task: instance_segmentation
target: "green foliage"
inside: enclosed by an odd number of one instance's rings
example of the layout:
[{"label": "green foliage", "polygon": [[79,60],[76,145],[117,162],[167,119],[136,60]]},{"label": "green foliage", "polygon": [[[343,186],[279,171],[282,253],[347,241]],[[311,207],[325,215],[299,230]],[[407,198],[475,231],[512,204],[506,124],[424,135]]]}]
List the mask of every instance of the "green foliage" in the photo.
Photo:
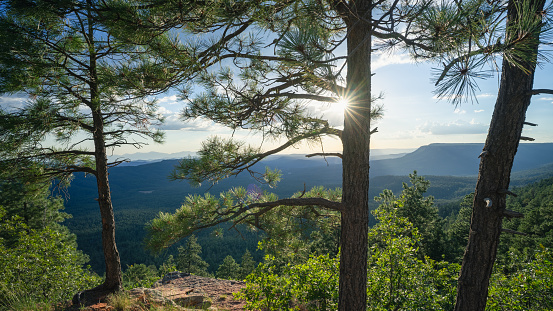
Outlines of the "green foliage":
[{"label": "green foliage", "polygon": [[124,289],[129,290],[134,288],[143,287],[152,287],[153,283],[160,279],[160,274],[155,266],[147,266],[144,264],[136,264],[128,266],[122,275],[123,281],[123,285]]},{"label": "green foliage", "polygon": [[463,254],[468,242],[468,239],[474,194],[473,193],[465,196],[461,202],[459,202],[460,209],[457,215],[451,218],[446,230],[446,236],[447,245],[444,246],[446,259],[450,261],[460,263],[462,259]]},{"label": "green foliage", "polygon": [[[422,241],[419,232],[408,219],[398,215],[402,205],[401,201],[392,202],[398,209],[390,209],[386,205],[374,211],[379,222],[369,232],[368,285],[367,283],[368,310],[452,310],[454,301],[456,280],[460,266],[443,261],[435,261],[427,257],[420,258],[418,247]],[[303,263],[290,263],[283,265],[281,259],[268,255],[252,274],[246,278],[247,288],[238,296],[247,300],[249,309],[284,310],[335,310],[337,301],[338,259],[327,255],[311,256]]]},{"label": "green foliage", "polygon": [[68,229],[60,224],[68,215],[59,211],[63,206],[61,198],[49,197],[49,184],[29,183],[10,178],[4,174],[5,179],[0,182],[1,191],[0,196],[0,306],[4,307],[17,303],[52,303],[68,299],[76,292],[88,287],[96,285],[99,281],[98,276],[91,273],[90,268],[83,265],[88,261],[88,257],[78,250],[75,240],[75,235],[70,233]]},{"label": "green foliage", "polygon": [[535,254],[535,258],[531,261],[522,263],[522,269],[516,272],[505,275],[501,273],[497,273],[493,274],[490,282],[488,298],[486,310],[553,310],[553,251],[545,248]]},{"label": "green foliage", "polygon": [[[189,235],[194,231],[221,223],[228,222],[247,224],[250,228],[261,229],[269,236],[278,236],[277,245],[271,244],[271,248],[278,249],[289,248],[297,246],[308,250],[309,246],[302,239],[307,237],[294,237],[295,243],[285,242],[284,235],[292,237],[306,230],[315,230],[320,225],[320,231],[330,232],[322,235],[326,239],[330,234],[335,236],[338,213],[315,206],[280,206],[277,201],[277,195],[267,192],[253,192],[241,187],[237,187],[221,193],[218,197],[207,193],[202,196],[198,195],[191,195],[187,197],[183,205],[172,214],[162,212],[145,226],[148,232],[146,240],[148,247],[154,250],[159,250],[168,246]],[[341,190],[328,190],[321,187],[315,187],[306,193],[297,193],[290,199],[282,199],[283,203],[294,202],[295,198],[301,199],[322,198],[327,202],[338,200],[341,196]],[[333,243],[325,243],[336,252],[337,239]],[[293,253],[300,254],[299,250]],[[298,204],[304,201],[299,200]]]},{"label": "green foliage", "polygon": [[245,279],[250,273],[252,273],[256,266],[256,263],[248,249],[247,248],[241,259],[239,275],[238,278],[241,280]]},{"label": "green foliage", "polygon": [[[427,257],[420,259],[417,253],[421,238],[416,228],[404,217],[399,216],[399,209],[380,208],[374,211],[379,223],[369,231],[369,241],[374,242],[369,245],[368,282],[368,306],[370,310],[447,310],[452,308],[455,295],[456,276],[460,267],[446,262],[437,262]],[[401,201],[394,204],[401,206]]]},{"label": "green foliage", "polygon": [[275,273],[274,257],[266,255],[265,262],[260,264],[246,279],[247,286],[236,296],[247,301],[246,308],[252,310],[336,310],[338,298],[338,291],[337,293],[339,264],[337,259],[324,255],[320,256],[311,256],[306,263],[297,265],[286,265],[279,274]]},{"label": "green foliage", "polygon": [[160,277],[162,277],[171,272],[177,271],[176,264],[173,255],[169,255],[166,261],[163,262],[158,269],[158,270]]},{"label": "green foliage", "polygon": [[[475,100],[478,89],[477,79],[484,79],[493,76],[492,72],[497,70],[497,59],[502,58],[511,66],[516,67],[527,73],[533,71],[539,56],[544,56],[546,49],[537,47],[549,45],[548,38],[552,28],[551,20],[551,3],[542,10],[538,5],[545,2],[524,0],[511,2],[509,11],[506,2],[491,3],[486,1],[477,0],[453,4],[445,2],[429,5],[426,10],[419,11],[413,26],[420,31],[425,42],[425,47],[413,46],[414,57],[434,57],[443,66],[436,71],[436,92],[439,98],[449,99],[455,106],[464,101]],[[507,14],[510,10],[511,14],[508,21]]]},{"label": "green foliage", "polygon": [[442,248],[444,236],[442,219],[438,216],[438,209],[434,206],[433,197],[423,197],[429,188],[430,182],[423,177],[417,175],[416,171],[409,175],[411,186],[403,182],[403,189],[400,196],[396,197],[390,190],[384,190],[375,200],[380,203],[379,209],[383,209],[388,211],[388,213],[395,213],[400,217],[404,217],[408,219],[418,231],[420,235],[421,245],[420,250],[422,255],[428,256],[436,260],[441,258],[444,251]]},{"label": "green foliage", "polygon": [[[147,98],[167,89],[173,76],[165,65],[157,60],[144,46],[133,45],[106,34],[109,30],[98,15],[100,11],[106,12],[105,3],[81,1],[70,2],[60,1],[38,1],[23,6],[11,1],[5,1],[0,16],[0,94],[18,93],[28,95],[28,99],[20,108],[6,107],[0,110],[1,164],[8,168],[16,162],[26,169],[20,172],[39,175],[46,173],[67,177],[74,171],[92,172],[96,169],[94,161],[95,153],[90,151],[90,142],[96,139],[103,148],[130,144],[138,147],[144,143],[136,137],[151,139],[156,142],[162,142],[163,134],[153,127],[162,123],[163,118],[157,111],[157,102]],[[35,170],[27,169],[33,164],[40,163],[45,165]],[[93,137],[98,130],[103,140]],[[48,138],[56,138],[55,144],[47,142]],[[94,113],[100,114],[102,118],[94,120]],[[135,137],[135,142],[127,142],[128,137]],[[41,25],[38,31],[35,25]],[[162,41],[163,34],[157,40]]]},{"label": "green foliage", "polygon": [[236,262],[233,257],[229,255],[224,258],[223,262],[219,267],[216,274],[216,277],[222,279],[235,280],[239,278],[241,273],[240,268],[240,264],[236,263]]},{"label": "green foliage", "polygon": [[[260,151],[256,148],[249,146],[244,147],[244,143],[224,138],[213,137],[202,143],[202,147],[198,152],[198,158],[189,157],[180,161],[169,177],[174,180],[187,179],[193,186],[200,186],[203,181],[207,181],[214,184],[223,179],[240,174],[244,170],[237,170],[237,166],[243,163],[250,165],[259,161],[257,155]],[[266,167],[265,173],[261,174],[254,171],[249,171],[257,180],[267,183],[273,188],[280,179],[280,172],[277,170],[273,171]]]},{"label": "green foliage", "polygon": [[[311,254],[319,255],[328,254],[332,257],[337,256],[340,233],[340,213],[315,206],[309,207],[295,206],[274,209],[264,215],[259,223],[266,236],[259,246],[265,253],[276,258],[274,262],[278,267],[290,264],[297,264],[306,262]],[[341,201],[341,189],[329,189],[322,187],[313,187],[310,191],[303,193],[296,193],[294,197],[303,195],[304,198],[318,197],[333,201]]]},{"label": "green foliage", "polygon": [[548,178],[525,187],[514,190],[518,196],[509,198],[507,202],[507,208],[521,213],[525,216],[521,218],[505,219],[503,227],[528,234],[527,236],[518,235],[504,234],[501,237],[499,248],[498,262],[507,267],[512,271],[517,269],[517,261],[512,260],[515,256],[527,261],[534,257],[534,253],[541,250],[541,246],[551,249],[553,246],[553,178]]},{"label": "green foliage", "polygon": [[83,264],[86,257],[76,249],[75,245],[67,241],[68,232],[61,231],[57,228],[47,227],[40,229],[30,229],[18,216],[11,219],[2,219],[2,230],[17,232],[17,243],[8,247],[2,239],[0,246],[0,283],[2,287],[0,291],[0,305],[10,304],[10,297],[21,296],[34,300],[52,303],[70,299],[73,294],[82,289],[96,285],[99,281],[98,277],[92,274]]},{"label": "green foliage", "polygon": [[191,235],[188,239],[184,246],[178,247],[178,256],[176,261],[177,265],[176,266],[178,270],[185,273],[189,273],[201,276],[209,276],[207,269],[209,265],[201,258],[201,245],[197,244],[197,239],[195,235]]}]

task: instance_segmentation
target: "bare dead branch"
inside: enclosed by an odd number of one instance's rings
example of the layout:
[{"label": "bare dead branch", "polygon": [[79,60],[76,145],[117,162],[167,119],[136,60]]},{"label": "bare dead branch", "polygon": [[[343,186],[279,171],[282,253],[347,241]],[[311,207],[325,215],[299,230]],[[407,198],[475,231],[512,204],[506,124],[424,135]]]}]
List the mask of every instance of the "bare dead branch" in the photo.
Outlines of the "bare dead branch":
[{"label": "bare dead branch", "polygon": [[533,90],[529,91],[530,95],[547,94],[553,94],[553,89],[535,89]]},{"label": "bare dead branch", "polygon": [[529,234],[521,232],[509,229],[503,228],[502,227],[501,231],[507,233],[519,235],[525,236],[529,236],[527,235]]},{"label": "bare dead branch", "polygon": [[525,216],[522,213],[510,210],[504,210],[503,213],[505,217],[510,218],[522,218]]},{"label": "bare dead branch", "polygon": [[326,153],[322,152],[324,153],[316,153],[305,155],[305,157],[309,158],[317,156],[335,156],[340,158],[341,160],[342,158],[342,154],[340,153]]}]

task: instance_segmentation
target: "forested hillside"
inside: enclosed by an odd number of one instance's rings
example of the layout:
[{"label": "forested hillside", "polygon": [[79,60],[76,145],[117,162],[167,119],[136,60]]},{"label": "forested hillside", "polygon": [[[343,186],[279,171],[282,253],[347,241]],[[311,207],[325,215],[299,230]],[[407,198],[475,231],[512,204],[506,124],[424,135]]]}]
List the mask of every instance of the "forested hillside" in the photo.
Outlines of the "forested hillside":
[{"label": "forested hillside", "polygon": [[[171,254],[176,255],[176,249],[180,244],[157,256],[152,255],[144,248],[143,240],[145,234],[144,225],[160,212],[172,212],[180,206],[188,195],[208,193],[216,194],[235,186],[246,186],[257,183],[248,173],[222,181],[214,186],[204,185],[198,188],[191,187],[187,182],[169,181],[168,175],[179,160],[164,160],[137,166],[126,166],[113,168],[110,174],[115,216],[118,221],[116,235],[123,267],[137,263],[160,265]],[[103,262],[98,223],[100,222],[93,189],[95,179],[78,173],[67,193],[66,211],[74,216],[65,223],[77,235],[79,248],[91,257],[91,265],[95,271],[102,272]],[[282,198],[288,197],[299,191],[320,185],[332,189],[340,186],[341,178],[341,167],[338,159],[330,158],[328,164],[322,159],[307,159],[299,155],[270,158],[257,166],[261,170],[265,165],[280,169],[282,173],[282,180],[276,188],[261,188],[275,193]],[[420,168],[431,168],[437,153],[443,164],[455,171],[460,172],[468,170],[468,166],[481,146],[474,144],[467,144],[464,150],[460,144],[433,144],[397,159],[374,160],[375,171],[394,162],[395,169],[411,167],[411,171]],[[214,272],[228,254],[238,260],[247,248],[259,262],[262,257],[262,252],[256,252],[257,243],[262,236],[262,232],[251,232],[247,230],[223,230],[223,236],[215,238],[212,234],[213,229],[206,229],[198,234],[198,239],[203,248],[202,256],[210,266],[209,271]],[[444,173],[432,176],[424,175],[432,183],[426,194],[434,196],[442,218],[457,212],[458,206],[455,202],[474,190],[476,176],[448,176]],[[516,171],[512,179],[512,185],[524,185],[553,175],[553,164],[541,166],[548,158],[544,156],[529,160],[549,148],[553,148],[553,144],[526,144],[521,147],[521,153],[517,159],[517,167],[533,169]],[[384,176],[372,175],[369,197],[373,198],[387,188],[395,192],[401,191],[403,182],[409,182],[407,174],[400,176]],[[379,204],[371,200],[370,205],[372,210]],[[375,223],[375,218],[371,215],[371,224]]]}]

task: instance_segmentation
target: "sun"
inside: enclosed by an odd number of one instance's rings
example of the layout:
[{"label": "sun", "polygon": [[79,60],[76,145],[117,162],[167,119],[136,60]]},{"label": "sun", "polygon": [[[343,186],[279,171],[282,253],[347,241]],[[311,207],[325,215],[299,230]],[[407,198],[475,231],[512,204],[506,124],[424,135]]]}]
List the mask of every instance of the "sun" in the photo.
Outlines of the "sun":
[{"label": "sun", "polygon": [[348,107],[349,101],[345,98],[340,98],[339,100],[331,104],[333,112],[334,111],[343,113]]}]

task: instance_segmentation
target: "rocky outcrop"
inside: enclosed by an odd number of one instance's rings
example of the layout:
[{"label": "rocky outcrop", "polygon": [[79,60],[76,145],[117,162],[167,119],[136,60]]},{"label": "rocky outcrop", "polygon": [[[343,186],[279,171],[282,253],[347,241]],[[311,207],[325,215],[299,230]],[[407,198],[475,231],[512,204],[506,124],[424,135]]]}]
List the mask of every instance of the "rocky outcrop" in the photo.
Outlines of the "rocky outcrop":
[{"label": "rocky outcrop", "polygon": [[[155,305],[160,305],[171,306],[181,311],[206,310],[217,311],[215,310],[236,311],[240,311],[244,310],[244,302],[235,300],[233,294],[245,287],[245,283],[240,281],[224,280],[197,276],[186,273],[173,272],[166,275],[162,279],[155,282],[152,288],[136,288],[125,292],[124,294],[128,295],[132,304],[148,307]],[[108,311],[112,311],[115,309],[110,304],[110,299],[108,293],[100,296],[92,296],[88,293],[79,293],[79,304],[72,304],[73,307],[65,310]]]},{"label": "rocky outcrop", "polygon": [[165,296],[161,290],[149,288],[136,288],[129,291],[128,293],[131,298],[139,300],[144,304],[165,305],[169,305],[182,310],[195,310],[199,309],[206,310],[218,310],[218,308],[212,306],[209,297],[198,293],[178,294],[170,298]]}]

